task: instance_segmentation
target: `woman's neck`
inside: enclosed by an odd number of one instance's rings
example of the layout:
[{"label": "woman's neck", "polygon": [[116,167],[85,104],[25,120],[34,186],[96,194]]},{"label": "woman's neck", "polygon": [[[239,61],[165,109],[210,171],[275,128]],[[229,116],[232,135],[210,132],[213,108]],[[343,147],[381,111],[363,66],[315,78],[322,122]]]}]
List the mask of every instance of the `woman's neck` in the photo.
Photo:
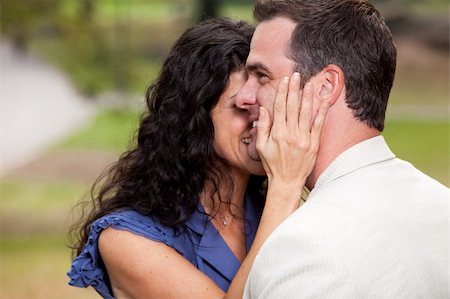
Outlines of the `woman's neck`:
[{"label": "woman's neck", "polygon": [[[219,184],[217,192],[211,196],[214,187],[212,182],[206,182],[201,198],[201,202],[206,212],[211,217],[211,222],[215,227],[225,242],[238,260],[242,262],[246,254],[246,240],[244,224],[245,215],[244,204],[244,200],[247,184],[249,179],[249,175],[241,175],[237,174],[231,170],[231,173],[221,176],[217,183]],[[224,171],[223,173],[228,173]]]},{"label": "woman's neck", "polygon": [[[217,192],[213,193],[215,187],[211,181],[206,181],[200,200],[204,208],[206,213],[212,216],[217,215],[225,216],[244,217],[243,213],[244,211],[244,199],[247,185],[249,179],[249,175],[236,173],[237,172],[232,170],[228,175],[222,175],[217,182],[219,184]],[[228,173],[225,170],[224,173]]]}]

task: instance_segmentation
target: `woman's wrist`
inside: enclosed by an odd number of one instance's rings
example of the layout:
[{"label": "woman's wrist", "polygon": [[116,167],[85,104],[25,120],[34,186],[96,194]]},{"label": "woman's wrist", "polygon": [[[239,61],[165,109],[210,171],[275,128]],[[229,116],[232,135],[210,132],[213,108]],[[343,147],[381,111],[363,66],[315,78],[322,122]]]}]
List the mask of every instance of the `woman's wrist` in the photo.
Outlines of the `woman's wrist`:
[{"label": "woman's wrist", "polygon": [[273,181],[268,183],[268,191],[266,199],[266,207],[272,209],[279,209],[284,210],[289,213],[293,211],[298,208],[303,192],[304,182],[279,182]]},{"label": "woman's wrist", "polygon": [[306,182],[306,178],[296,177],[298,178],[287,179],[278,177],[270,176],[269,175],[267,185],[268,183],[268,190],[273,190],[277,192],[286,193],[292,192],[294,193],[298,193],[301,195]]}]

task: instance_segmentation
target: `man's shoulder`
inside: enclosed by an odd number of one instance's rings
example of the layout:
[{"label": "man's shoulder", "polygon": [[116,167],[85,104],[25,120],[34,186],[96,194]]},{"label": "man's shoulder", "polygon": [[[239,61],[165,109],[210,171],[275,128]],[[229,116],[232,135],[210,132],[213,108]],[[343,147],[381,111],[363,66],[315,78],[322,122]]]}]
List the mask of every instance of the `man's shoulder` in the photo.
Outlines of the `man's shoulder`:
[{"label": "man's shoulder", "polygon": [[[358,213],[362,212],[366,215],[383,213],[388,210],[405,209],[412,204],[419,206],[430,206],[441,207],[448,201],[449,193],[449,188],[422,172],[416,168],[410,163],[397,158],[389,160],[362,167],[335,179],[327,182],[311,192],[309,199],[315,203],[327,204],[345,209]],[[315,210],[320,207],[316,205]]]},{"label": "man's shoulder", "polygon": [[282,244],[291,243],[298,239],[299,243],[295,246],[308,243],[334,250],[338,247],[347,246],[345,239],[363,238],[370,233],[371,229],[366,220],[361,217],[357,212],[348,207],[336,205],[331,202],[307,202],[280,225],[272,234],[266,242],[269,247],[271,243]]}]

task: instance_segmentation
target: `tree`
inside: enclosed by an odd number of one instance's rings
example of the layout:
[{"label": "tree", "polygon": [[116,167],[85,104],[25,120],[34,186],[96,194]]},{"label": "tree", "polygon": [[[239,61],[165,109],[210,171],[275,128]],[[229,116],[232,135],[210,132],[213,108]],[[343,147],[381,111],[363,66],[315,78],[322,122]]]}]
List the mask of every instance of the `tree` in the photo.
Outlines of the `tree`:
[{"label": "tree", "polygon": [[200,0],[199,10],[199,14],[200,20],[204,20],[209,18],[213,18],[218,16],[218,13],[222,0]]},{"label": "tree", "polygon": [[40,24],[53,21],[57,14],[59,1],[57,0],[23,0],[19,1],[15,0],[2,0],[1,5],[2,12],[1,10],[0,26],[2,34],[10,38],[13,42],[14,47],[18,50],[25,51],[27,47],[28,40],[30,36]]}]

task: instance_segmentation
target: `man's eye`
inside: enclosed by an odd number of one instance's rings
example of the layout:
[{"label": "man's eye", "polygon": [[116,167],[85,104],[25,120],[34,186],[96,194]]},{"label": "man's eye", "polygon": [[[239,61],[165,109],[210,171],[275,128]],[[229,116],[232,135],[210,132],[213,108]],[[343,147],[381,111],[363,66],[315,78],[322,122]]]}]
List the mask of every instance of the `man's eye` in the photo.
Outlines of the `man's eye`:
[{"label": "man's eye", "polygon": [[260,72],[256,72],[256,76],[259,78],[266,77],[266,75],[265,74]]},{"label": "man's eye", "polygon": [[259,73],[256,73],[256,75],[258,79],[258,81],[262,84],[266,83],[268,80],[267,74],[266,76],[264,73],[257,72]]}]

